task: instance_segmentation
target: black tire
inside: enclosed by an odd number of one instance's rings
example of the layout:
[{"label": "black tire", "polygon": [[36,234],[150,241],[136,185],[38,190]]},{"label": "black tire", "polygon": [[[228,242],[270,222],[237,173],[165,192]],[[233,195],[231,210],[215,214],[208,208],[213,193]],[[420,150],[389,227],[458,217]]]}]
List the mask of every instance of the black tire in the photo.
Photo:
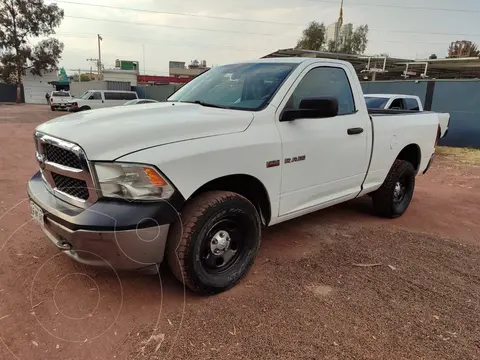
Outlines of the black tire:
[{"label": "black tire", "polygon": [[[189,288],[195,292],[203,294],[216,294],[233,287],[250,270],[260,246],[261,228],[259,213],[251,202],[239,194],[223,191],[213,191],[200,194],[191,200],[182,211],[181,222],[177,220],[172,226],[167,245],[167,260],[174,275]],[[222,251],[214,247],[222,245],[228,244]],[[222,255],[213,253],[223,251]]]},{"label": "black tire", "polygon": [[85,111],[90,110],[92,109],[88,106],[84,106],[80,108],[79,111]]},{"label": "black tire", "polygon": [[396,160],[382,185],[377,191],[372,194],[373,206],[376,213],[380,216],[390,218],[397,218],[404,214],[410,204],[413,197],[415,182],[415,170],[413,166],[410,162],[402,160]]}]

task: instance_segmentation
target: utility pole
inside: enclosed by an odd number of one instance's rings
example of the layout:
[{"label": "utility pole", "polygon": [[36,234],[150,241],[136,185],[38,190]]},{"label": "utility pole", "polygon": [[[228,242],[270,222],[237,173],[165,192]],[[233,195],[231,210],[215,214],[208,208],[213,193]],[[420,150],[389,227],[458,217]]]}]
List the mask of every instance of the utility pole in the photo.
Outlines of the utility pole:
[{"label": "utility pole", "polygon": [[98,46],[98,76],[100,81],[101,69],[102,65],[101,52],[101,41],[104,39],[99,35],[101,34],[97,34]]},{"label": "utility pole", "polygon": [[[99,59],[90,58],[85,60],[93,63],[95,63],[98,67]],[[91,68],[90,66],[90,71],[91,77],[90,75],[90,80],[92,80],[93,76],[92,66]],[[96,80],[100,80],[99,78]]]}]

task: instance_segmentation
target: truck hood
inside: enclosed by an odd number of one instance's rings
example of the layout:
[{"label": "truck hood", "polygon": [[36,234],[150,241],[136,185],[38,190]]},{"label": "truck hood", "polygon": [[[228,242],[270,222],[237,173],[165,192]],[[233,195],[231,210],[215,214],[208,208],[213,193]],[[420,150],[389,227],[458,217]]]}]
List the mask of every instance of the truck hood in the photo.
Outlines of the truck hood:
[{"label": "truck hood", "polygon": [[232,110],[205,107],[197,104],[164,102],[166,103],[124,106],[81,112],[56,118],[38,126],[37,131],[77,144],[83,148],[90,160],[114,160],[124,155],[147,148],[176,142],[240,132],[245,131],[253,120],[254,114],[248,111]]}]

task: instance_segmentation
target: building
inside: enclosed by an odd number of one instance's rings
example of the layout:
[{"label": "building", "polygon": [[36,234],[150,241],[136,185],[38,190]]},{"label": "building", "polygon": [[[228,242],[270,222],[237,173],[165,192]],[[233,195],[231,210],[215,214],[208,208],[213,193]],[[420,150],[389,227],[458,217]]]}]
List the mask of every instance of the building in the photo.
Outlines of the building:
[{"label": "building", "polygon": [[[111,69],[107,69],[103,71],[103,80],[109,82],[119,82],[130,83],[130,86],[137,86],[137,80],[138,70],[129,70]],[[122,88],[118,90],[123,90]],[[114,89],[109,89],[112,90]]]},{"label": "building", "polygon": [[38,76],[34,75],[29,72],[24,76],[22,80],[23,84],[24,94],[25,103],[30,104],[48,104],[45,96],[47,92],[49,93],[56,90],[55,86],[51,84],[58,81],[57,71],[51,71],[49,72],[43,72],[42,76]]},{"label": "building", "polygon": [[169,63],[169,71],[170,77],[183,78],[187,78],[191,79],[204,72],[210,69],[207,65],[205,59],[200,62],[197,60],[193,60],[188,67],[185,64],[185,62],[171,61]]},{"label": "building", "polygon": [[186,78],[182,78],[170,76],[143,75],[138,75],[137,78],[138,85],[149,86],[161,85],[180,84],[184,85],[182,84],[188,83],[191,79],[187,77]]},{"label": "building", "polygon": [[326,38],[327,44],[335,40],[337,36],[337,22],[336,21],[335,23],[328,25],[326,31]]},{"label": "building", "polygon": [[339,41],[340,45],[342,45],[345,43],[346,39],[350,38],[353,34],[353,25],[352,23],[348,23],[344,25],[343,25],[340,32]]}]

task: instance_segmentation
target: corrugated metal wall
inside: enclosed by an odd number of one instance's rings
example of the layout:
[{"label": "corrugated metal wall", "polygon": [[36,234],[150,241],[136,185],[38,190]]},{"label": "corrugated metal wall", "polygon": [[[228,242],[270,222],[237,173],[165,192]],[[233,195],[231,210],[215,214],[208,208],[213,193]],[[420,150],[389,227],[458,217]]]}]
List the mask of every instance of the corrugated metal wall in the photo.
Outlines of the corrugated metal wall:
[{"label": "corrugated metal wall", "polygon": [[[480,148],[480,80],[429,80],[435,82],[433,90],[432,107],[431,111],[440,112],[446,112],[450,113],[451,117],[449,132],[447,136],[440,140],[440,145],[460,147],[465,147]],[[378,93],[397,94],[406,94],[419,96],[424,106],[427,95],[427,85],[429,81],[388,81],[380,82],[362,82],[363,91],[368,94]]]},{"label": "corrugated metal wall", "polygon": [[118,81],[106,81],[106,90],[128,91],[131,91],[131,84],[130,82]]},{"label": "corrugated metal wall", "polygon": [[179,89],[183,85],[179,84],[171,84],[167,85],[147,86],[140,86],[132,87],[132,90],[137,92],[139,98],[144,98],[151,99],[159,101],[163,101],[167,99],[172,93]]}]

